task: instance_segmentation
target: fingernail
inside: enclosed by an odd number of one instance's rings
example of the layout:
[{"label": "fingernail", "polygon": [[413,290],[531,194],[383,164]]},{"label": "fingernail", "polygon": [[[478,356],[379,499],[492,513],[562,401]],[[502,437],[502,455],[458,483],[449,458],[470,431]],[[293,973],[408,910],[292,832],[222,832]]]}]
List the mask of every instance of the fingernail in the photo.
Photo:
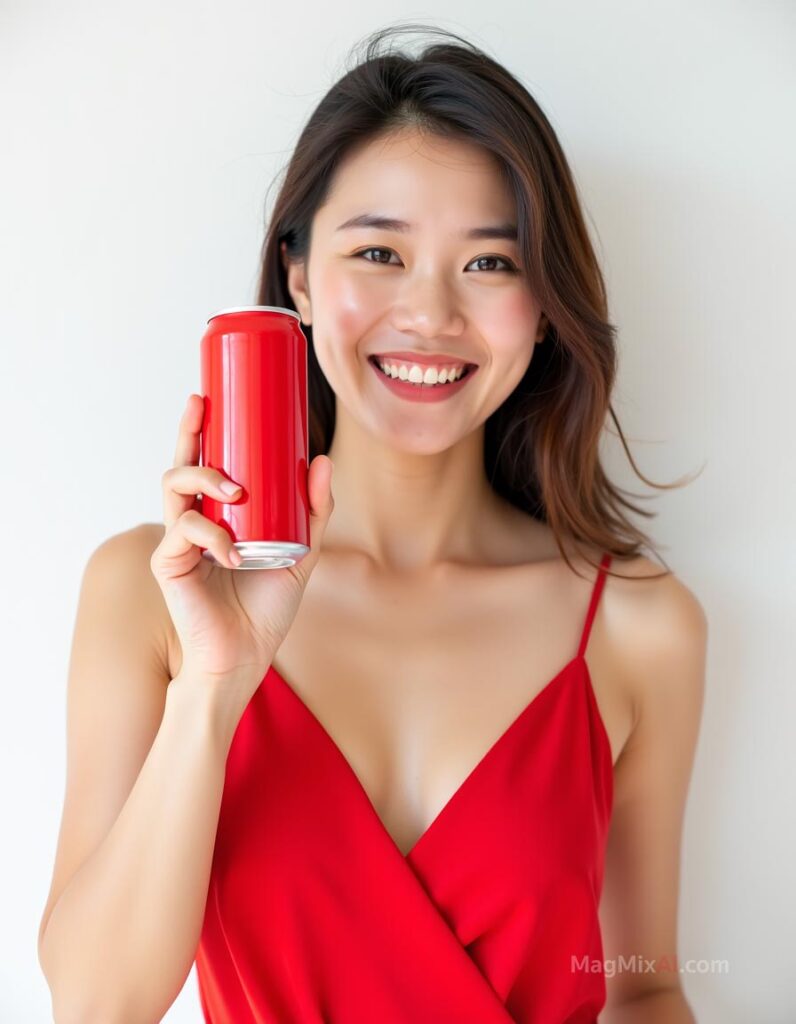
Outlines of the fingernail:
[{"label": "fingernail", "polygon": [[225,480],[219,485],[222,492],[228,495],[232,495],[241,489],[240,486],[229,480]]}]

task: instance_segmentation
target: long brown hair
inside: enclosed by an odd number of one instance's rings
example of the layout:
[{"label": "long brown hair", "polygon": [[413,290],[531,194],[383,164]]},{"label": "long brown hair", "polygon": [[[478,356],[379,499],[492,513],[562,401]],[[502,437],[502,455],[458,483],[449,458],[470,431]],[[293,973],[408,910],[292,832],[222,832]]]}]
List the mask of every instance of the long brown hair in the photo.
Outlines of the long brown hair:
[{"label": "long brown hair", "polygon": [[[328,91],[307,120],[285,171],[264,241],[257,303],[294,308],[279,250],[283,241],[288,259],[306,261],[313,215],[327,197],[335,170],[353,146],[409,126],[435,135],[477,143],[495,156],[516,201],[519,245],[529,284],[549,324],[544,340],[538,344],[523,380],[485,423],[484,466],[495,492],[551,528],[563,558],[573,568],[562,541],[589,543],[619,558],[634,558],[645,544],[654,551],[649,538],[628,520],[625,509],[646,517],[656,515],[627,500],[629,494],[607,480],[597,448],[608,411],[634,471],[647,484],[664,490],[681,484],[657,484],[644,477],[635,464],[609,400],[617,373],[616,327],[609,322],[604,281],[585,224],[572,174],[551,124],[527,89],[494,59],[459,35],[427,26],[401,23],[374,32],[352,51],[356,61]],[[308,366],[310,458],[329,451],[335,427],[335,396],[315,356],[310,325],[302,325],[309,344]],[[400,31],[438,34],[443,41],[428,44],[417,57],[385,44]]]}]

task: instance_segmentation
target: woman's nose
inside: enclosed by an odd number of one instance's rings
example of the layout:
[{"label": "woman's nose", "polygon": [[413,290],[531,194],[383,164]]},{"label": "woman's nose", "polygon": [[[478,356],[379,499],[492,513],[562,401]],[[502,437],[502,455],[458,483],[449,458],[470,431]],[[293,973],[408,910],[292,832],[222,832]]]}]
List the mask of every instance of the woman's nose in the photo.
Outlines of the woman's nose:
[{"label": "woman's nose", "polygon": [[464,318],[459,308],[456,296],[437,278],[432,275],[424,275],[413,280],[405,279],[400,294],[396,296],[392,318],[393,325],[398,330],[416,333],[424,337],[434,337],[442,335],[458,335],[464,329]]}]

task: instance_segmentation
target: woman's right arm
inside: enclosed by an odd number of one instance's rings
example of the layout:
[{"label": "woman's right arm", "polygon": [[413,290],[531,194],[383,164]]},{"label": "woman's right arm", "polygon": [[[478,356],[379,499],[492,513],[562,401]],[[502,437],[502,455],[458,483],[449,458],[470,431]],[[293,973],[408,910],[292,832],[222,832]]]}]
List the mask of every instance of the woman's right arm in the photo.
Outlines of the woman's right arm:
[{"label": "woman's right arm", "polygon": [[[202,515],[198,496],[213,493],[218,501],[232,503],[244,495],[220,470],[198,465],[205,403],[191,394],[181,418],[174,464],[162,477],[165,528],[147,524],[110,538],[91,555],[82,582],[67,685],[67,783],[54,875],[39,934],[39,960],[50,987],[56,1024],[157,1023],[176,997],[189,973],[201,933],[229,748],[240,718],[292,623],[321,550],[323,536],[333,508],[330,458],[320,454],[311,461],[306,479],[310,504],[310,551],[292,567],[236,573],[231,557],[234,542],[224,526]],[[174,634],[180,649],[178,674],[170,681],[167,643]]]},{"label": "woman's right arm", "polygon": [[179,993],[191,969],[201,931],[222,794],[227,753],[247,696],[256,687],[258,680],[178,675],[170,682],[166,654],[168,611],[149,565],[164,528],[146,524],[106,540],[90,557],[83,577],[71,654],[67,695],[67,777],[65,801],[52,884],[39,931],[39,960],[51,991],[55,1024],[109,1024],[160,1020]]}]

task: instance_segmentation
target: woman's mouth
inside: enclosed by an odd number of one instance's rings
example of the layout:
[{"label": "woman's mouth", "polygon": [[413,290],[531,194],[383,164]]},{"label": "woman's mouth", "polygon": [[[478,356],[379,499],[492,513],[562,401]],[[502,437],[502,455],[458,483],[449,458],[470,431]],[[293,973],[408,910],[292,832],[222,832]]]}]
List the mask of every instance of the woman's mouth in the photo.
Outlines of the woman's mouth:
[{"label": "woman's mouth", "polygon": [[436,401],[443,400],[458,393],[474,375],[478,368],[476,364],[462,363],[449,366],[429,367],[369,355],[368,360],[376,373],[388,389],[398,396],[415,401]]}]

